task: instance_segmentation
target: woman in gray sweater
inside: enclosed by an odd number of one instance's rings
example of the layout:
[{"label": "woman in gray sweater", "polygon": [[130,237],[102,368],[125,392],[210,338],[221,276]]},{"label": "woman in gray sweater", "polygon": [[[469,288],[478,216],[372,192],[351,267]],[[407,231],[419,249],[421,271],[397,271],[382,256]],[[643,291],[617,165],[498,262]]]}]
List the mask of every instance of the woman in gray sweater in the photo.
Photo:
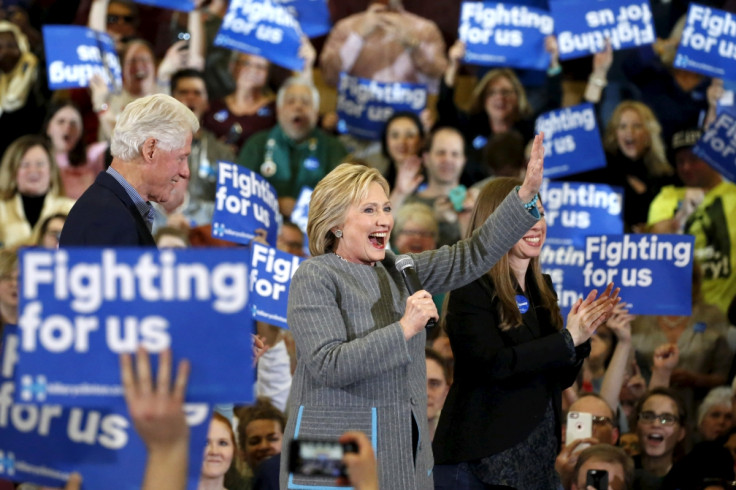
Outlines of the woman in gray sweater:
[{"label": "woman in gray sweater", "polygon": [[293,380],[282,460],[281,488],[302,489],[335,486],[335,480],[289,474],[287,468],[289,439],[336,439],[346,430],[361,430],[371,439],[377,458],[381,490],[431,490],[433,460],[426,417],[425,326],[430,318],[438,317],[431,295],[462,287],[487,272],[540,218],[534,200],[541,185],[543,169],[543,134],[535,138],[524,183],[518,191],[512,191],[498,208],[470,238],[448,247],[410,255],[423,290],[410,294],[393,264],[395,257],[388,247],[393,222],[387,182],[375,169],[343,163],[324,178],[312,193],[307,230],[312,258],[303,263],[292,278],[287,318],[296,342],[298,363]]}]

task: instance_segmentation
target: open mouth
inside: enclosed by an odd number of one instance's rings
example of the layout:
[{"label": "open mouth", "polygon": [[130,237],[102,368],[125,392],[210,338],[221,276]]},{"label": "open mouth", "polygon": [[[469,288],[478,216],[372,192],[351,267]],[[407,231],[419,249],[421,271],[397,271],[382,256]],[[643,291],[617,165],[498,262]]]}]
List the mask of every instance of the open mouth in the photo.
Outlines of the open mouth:
[{"label": "open mouth", "polygon": [[369,235],[369,240],[374,248],[381,249],[385,248],[386,239],[388,234],[385,232],[381,232],[377,233],[373,233]]},{"label": "open mouth", "polygon": [[541,237],[537,236],[535,237],[524,237],[524,241],[529,244],[533,246],[539,246],[541,242]]},{"label": "open mouth", "polygon": [[656,433],[652,433],[647,436],[647,441],[651,442],[657,445],[658,445],[664,442],[664,437],[662,434]]}]

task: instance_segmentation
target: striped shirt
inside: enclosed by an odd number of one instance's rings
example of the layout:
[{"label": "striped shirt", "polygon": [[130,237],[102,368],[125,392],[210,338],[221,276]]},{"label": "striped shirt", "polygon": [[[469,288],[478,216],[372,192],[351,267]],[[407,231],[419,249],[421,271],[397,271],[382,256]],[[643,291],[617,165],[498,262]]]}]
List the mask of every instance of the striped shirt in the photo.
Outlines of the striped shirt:
[{"label": "striped shirt", "polygon": [[117,180],[124,189],[133,202],[146,223],[150,233],[151,232],[155,215],[155,212],[150,202],[143,199],[133,186],[131,186],[123,176],[112,167],[108,167],[107,173]]}]

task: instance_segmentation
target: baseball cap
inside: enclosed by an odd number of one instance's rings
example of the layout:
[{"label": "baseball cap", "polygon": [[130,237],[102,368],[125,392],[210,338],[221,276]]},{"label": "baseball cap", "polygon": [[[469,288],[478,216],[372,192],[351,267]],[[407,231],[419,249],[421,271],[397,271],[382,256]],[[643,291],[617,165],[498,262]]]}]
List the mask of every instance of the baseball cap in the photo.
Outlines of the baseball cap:
[{"label": "baseball cap", "polygon": [[678,132],[673,135],[671,145],[671,150],[675,151],[679,149],[693,147],[703,134],[702,130],[698,128],[692,128],[684,130]]}]

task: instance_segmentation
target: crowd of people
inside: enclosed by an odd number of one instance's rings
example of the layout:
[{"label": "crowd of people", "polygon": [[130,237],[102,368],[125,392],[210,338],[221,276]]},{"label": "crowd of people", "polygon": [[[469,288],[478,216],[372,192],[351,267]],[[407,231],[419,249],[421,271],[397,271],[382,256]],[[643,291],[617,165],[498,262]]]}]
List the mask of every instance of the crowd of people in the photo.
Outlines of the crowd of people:
[{"label": "crowd of people", "polygon": [[[274,186],[283,223],[272,247],[305,258],[290,284],[287,330],[258,321],[253,332],[257,370],[254,404],[218,404],[208,430],[200,489],[322,488],[348,484],[357,489],[589,489],[602,472],[610,489],[727,489],[736,485],[736,187],[692,151],[715,117],[725,83],[674,67],[673,58],[685,21],[669,18],[679,7],[663,1],[655,23],[667,29],[654,45],[613,52],[611,45],[580,63],[561,62],[555,36],[544,40],[550,67],[536,76],[508,67],[465,67],[465,43],[444,37],[434,21],[409,12],[399,0],[369,0],[365,8],[336,22],[318,51],[306,37],[301,40],[302,71],[287,72],[264,57],[218,47],[212,42],[227,10],[227,0],[197,1],[188,16],[123,0],[81,0],[74,20],[111,35],[120,56],[123,85],[116,90],[94,76],[88,89],[48,90],[40,26],[50,22],[30,0],[0,8],[0,325],[18,323],[19,247],[82,246],[234,246],[210,235],[219,161],[230,161],[260,174]],[[540,191],[544,172],[544,133],[535,134],[534,119],[545,111],[588,101],[595,107],[606,166],[561,179],[621,187],[624,232],[688,234],[695,236],[691,316],[632,316],[614,283],[583,294],[563,319],[553,284],[540,259],[548,229]],[[159,355],[159,376],[153,381],[148,352],[121,357],[121,377],[131,418],[149,450],[143,489],[185,488],[188,432],[182,411],[189,369],[185,361],[174,370],[169,350]],[[378,81],[423,83],[431,97],[422,113],[397,111],[386,120],[377,142],[342,133],[334,105],[335,88],[342,73]],[[296,439],[338,440],[356,447],[342,458],[348,472],[338,479],[290,472],[290,442]],[[305,229],[290,221],[303,187],[313,189]],[[568,441],[569,415],[590,415],[590,432]],[[398,262],[408,259],[422,286],[418,291],[405,284]],[[728,8],[728,2],[710,1],[713,7]],[[66,487],[79,488],[78,475]]]}]

